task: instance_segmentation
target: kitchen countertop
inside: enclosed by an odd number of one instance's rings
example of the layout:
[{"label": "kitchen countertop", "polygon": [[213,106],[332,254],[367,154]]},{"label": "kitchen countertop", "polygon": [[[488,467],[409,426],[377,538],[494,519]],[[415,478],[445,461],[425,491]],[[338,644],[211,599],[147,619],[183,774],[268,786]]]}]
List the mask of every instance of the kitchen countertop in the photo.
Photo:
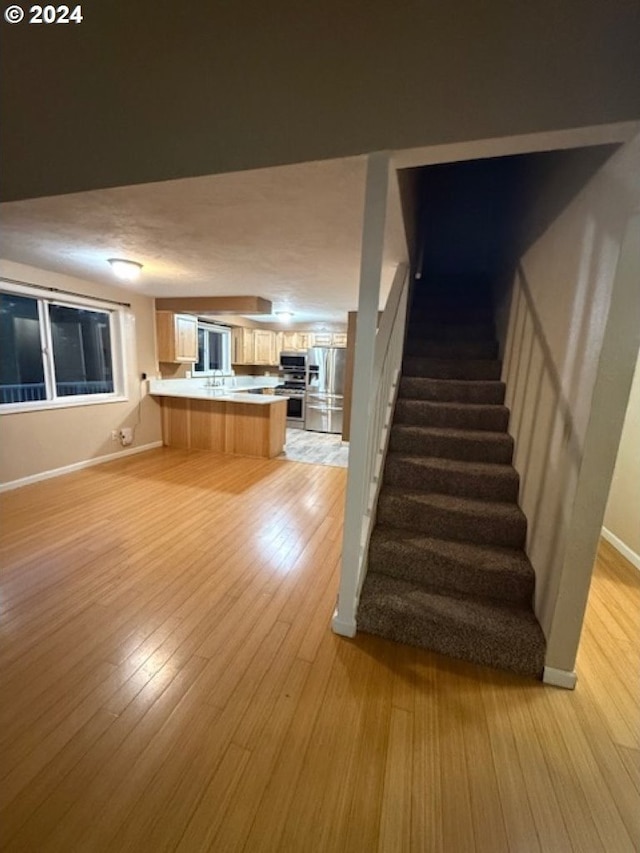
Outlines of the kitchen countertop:
[{"label": "kitchen countertop", "polygon": [[[160,396],[238,403],[257,405],[272,405],[280,401],[286,401],[289,397],[271,394],[257,394],[236,389],[221,387],[176,387],[177,383],[166,383],[159,381],[151,381],[149,388],[149,393],[154,396]],[[256,389],[262,386],[258,384],[250,386]],[[271,383],[262,387],[274,387]]]}]

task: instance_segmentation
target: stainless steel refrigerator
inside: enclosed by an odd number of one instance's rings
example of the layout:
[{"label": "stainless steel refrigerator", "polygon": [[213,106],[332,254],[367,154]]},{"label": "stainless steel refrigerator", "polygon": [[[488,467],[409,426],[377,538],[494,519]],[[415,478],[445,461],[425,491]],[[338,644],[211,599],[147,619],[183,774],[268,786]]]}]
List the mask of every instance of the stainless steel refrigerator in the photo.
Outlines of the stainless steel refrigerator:
[{"label": "stainless steel refrigerator", "polygon": [[333,433],[341,433],[343,424],[343,398],[346,349],[342,348],[328,347],[313,347],[307,351],[306,382],[305,425],[306,430]]}]

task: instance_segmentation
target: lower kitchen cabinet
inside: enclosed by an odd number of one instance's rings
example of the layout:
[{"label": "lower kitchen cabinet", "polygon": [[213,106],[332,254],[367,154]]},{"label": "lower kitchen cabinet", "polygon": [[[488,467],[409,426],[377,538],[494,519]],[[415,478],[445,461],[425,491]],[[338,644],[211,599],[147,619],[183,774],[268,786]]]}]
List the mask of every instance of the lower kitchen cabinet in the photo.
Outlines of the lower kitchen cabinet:
[{"label": "lower kitchen cabinet", "polygon": [[207,450],[254,457],[272,458],[282,453],[286,438],[286,418],[287,400],[276,398],[264,405],[166,396],[161,398],[163,443],[168,446],[192,450]]}]

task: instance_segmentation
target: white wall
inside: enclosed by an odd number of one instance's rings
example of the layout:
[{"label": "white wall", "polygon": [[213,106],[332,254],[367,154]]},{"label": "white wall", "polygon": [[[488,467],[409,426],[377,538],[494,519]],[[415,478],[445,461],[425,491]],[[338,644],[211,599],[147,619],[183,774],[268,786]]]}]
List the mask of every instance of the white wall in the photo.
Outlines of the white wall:
[{"label": "white wall", "polygon": [[123,427],[134,427],[133,448],[148,445],[161,440],[160,408],[155,400],[146,394],[146,383],[141,382],[140,374],[145,371],[150,377],[156,374],[154,315],[154,300],[125,291],[53,273],[21,264],[0,260],[0,276],[44,286],[77,292],[88,296],[132,303],[125,316],[125,346],[127,357],[127,401],[8,414],[0,416],[0,483],[6,484],[17,480],[122,451],[121,445],[111,440],[111,430]]},{"label": "white wall", "polygon": [[640,568],[640,358],[637,363],[627,409],[604,520],[605,534],[637,568]]},{"label": "white wall", "polygon": [[[536,610],[548,641],[547,666],[569,670],[573,668],[594,556],[615,455],[609,441],[618,440],[638,345],[638,333],[625,330],[626,340],[617,340],[611,321],[615,295],[616,312],[624,301],[626,314],[615,314],[621,336],[625,322],[636,320],[640,309],[639,271],[630,272],[627,257],[624,276],[617,276],[621,248],[632,211],[640,202],[640,139],[624,145],[580,192],[522,258],[514,286],[504,358],[503,377],[507,383],[507,404],[511,410],[510,431],[516,440],[514,463],[521,476],[520,503],[528,519],[527,551],[536,572]],[[605,355],[617,347],[623,351],[615,372],[604,380]],[[616,392],[606,412],[594,409],[594,394],[597,390],[600,407],[607,394],[602,390]],[[593,429],[602,430],[600,453]],[[576,542],[589,545],[577,558]],[[592,491],[590,497],[583,494],[587,480]]]}]

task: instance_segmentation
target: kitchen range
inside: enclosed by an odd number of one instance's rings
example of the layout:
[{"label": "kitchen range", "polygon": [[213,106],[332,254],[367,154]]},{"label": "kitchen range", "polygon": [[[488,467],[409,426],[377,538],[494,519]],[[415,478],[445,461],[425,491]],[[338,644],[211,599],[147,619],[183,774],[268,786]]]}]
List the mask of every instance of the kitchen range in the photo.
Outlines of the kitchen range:
[{"label": "kitchen range", "polygon": [[304,429],[305,423],[306,370],[306,354],[297,352],[281,352],[280,357],[280,374],[282,381],[274,390],[275,395],[287,397],[287,427]]},{"label": "kitchen range", "polygon": [[280,358],[280,373],[283,381],[275,390],[275,395],[288,396],[287,409],[287,426],[297,428],[326,433],[341,433],[343,424],[343,404],[345,349],[334,347],[313,347],[305,353],[295,352],[282,352]]}]

